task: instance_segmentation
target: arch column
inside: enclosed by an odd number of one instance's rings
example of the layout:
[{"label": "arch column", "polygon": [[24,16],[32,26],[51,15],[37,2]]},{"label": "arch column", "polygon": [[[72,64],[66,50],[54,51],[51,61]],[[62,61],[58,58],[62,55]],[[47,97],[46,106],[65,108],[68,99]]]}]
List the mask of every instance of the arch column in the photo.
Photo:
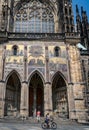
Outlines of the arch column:
[{"label": "arch column", "polygon": [[23,82],[22,84],[21,91],[21,98],[20,111],[20,115],[23,116],[27,117],[29,112],[28,111],[28,106],[29,108],[28,103],[28,96],[29,88],[27,82]]},{"label": "arch column", "polygon": [[52,104],[52,87],[51,83],[47,82],[46,84],[45,82],[44,89],[44,114],[46,115],[48,113],[52,114],[53,109]]},{"label": "arch column", "polygon": [[4,110],[5,98],[5,82],[4,81],[0,81],[0,117],[4,118],[2,117],[4,117]]},{"label": "arch column", "polygon": [[76,118],[75,104],[74,98],[73,85],[72,83],[69,83],[67,89],[68,101],[69,115],[69,119],[75,120]]},{"label": "arch column", "polygon": [[33,101],[34,99],[33,110],[33,116],[36,117],[36,110],[37,112],[36,107],[36,103],[37,95],[36,94],[37,88],[34,87],[34,94]]}]

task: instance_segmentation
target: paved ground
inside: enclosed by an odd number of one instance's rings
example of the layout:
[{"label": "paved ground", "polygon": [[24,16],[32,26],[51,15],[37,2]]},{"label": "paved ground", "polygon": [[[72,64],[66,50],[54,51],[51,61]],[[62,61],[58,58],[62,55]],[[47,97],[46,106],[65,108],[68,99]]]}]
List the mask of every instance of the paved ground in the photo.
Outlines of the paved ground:
[{"label": "paved ground", "polygon": [[[9,123],[0,123],[0,130],[42,130],[41,126],[39,125],[41,124],[18,124],[14,123],[16,124],[12,123],[11,124]],[[75,125],[71,124],[73,125],[67,125],[69,124],[65,125],[61,124],[63,125],[59,124],[58,124],[58,128],[55,130],[89,130],[89,126],[85,125],[86,126],[82,125]],[[52,130],[51,128],[50,130]],[[46,130],[47,130],[47,129],[46,128]]]},{"label": "paved ground", "polygon": [[[8,120],[10,121],[7,120],[3,121],[5,120],[0,120],[0,130],[42,130],[41,125],[41,123],[27,121],[23,122],[24,121],[20,121]],[[57,129],[55,130],[89,130],[89,125],[85,125],[79,124],[78,123],[67,120],[62,120],[64,119],[60,120],[56,120],[57,125]],[[45,130],[47,130],[46,128]],[[51,128],[50,130],[52,130]]]}]

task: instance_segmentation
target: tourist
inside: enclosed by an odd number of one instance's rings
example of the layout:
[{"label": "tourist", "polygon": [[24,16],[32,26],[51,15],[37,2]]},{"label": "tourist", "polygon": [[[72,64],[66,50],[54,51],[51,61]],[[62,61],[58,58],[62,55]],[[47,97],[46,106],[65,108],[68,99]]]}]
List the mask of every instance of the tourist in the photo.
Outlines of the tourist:
[{"label": "tourist", "polygon": [[38,123],[40,120],[40,116],[41,112],[39,111],[37,111],[37,119]]}]

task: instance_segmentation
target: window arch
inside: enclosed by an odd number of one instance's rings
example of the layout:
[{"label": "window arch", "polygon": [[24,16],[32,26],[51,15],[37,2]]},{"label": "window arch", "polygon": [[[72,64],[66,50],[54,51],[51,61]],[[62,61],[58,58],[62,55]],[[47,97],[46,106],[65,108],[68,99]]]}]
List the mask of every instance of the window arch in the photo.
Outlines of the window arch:
[{"label": "window arch", "polygon": [[71,15],[72,11],[71,12],[71,8],[69,8],[69,15]]},{"label": "window arch", "polygon": [[66,24],[69,24],[69,20],[67,16],[66,19]]},{"label": "window arch", "polygon": [[73,32],[73,27],[71,27],[71,32]]},{"label": "window arch", "polygon": [[59,57],[60,55],[60,49],[57,45],[54,49],[54,55],[55,57]]},{"label": "window arch", "polygon": [[68,11],[66,7],[65,9],[65,15],[69,14],[68,13]]},{"label": "window arch", "polygon": [[49,5],[44,4],[44,5],[38,1],[33,0],[33,1],[28,2],[30,3],[24,3],[22,7],[21,7],[19,11],[16,12],[14,20],[14,31],[16,32],[20,32],[35,33],[53,33],[54,31],[54,17],[51,10],[48,6]]},{"label": "window arch", "polygon": [[73,24],[73,20],[74,19],[70,18],[70,24]]},{"label": "window arch", "polygon": [[67,26],[66,29],[67,32],[69,32],[69,26]]},{"label": "window arch", "polygon": [[16,56],[18,52],[18,46],[15,45],[12,47],[13,55]]}]

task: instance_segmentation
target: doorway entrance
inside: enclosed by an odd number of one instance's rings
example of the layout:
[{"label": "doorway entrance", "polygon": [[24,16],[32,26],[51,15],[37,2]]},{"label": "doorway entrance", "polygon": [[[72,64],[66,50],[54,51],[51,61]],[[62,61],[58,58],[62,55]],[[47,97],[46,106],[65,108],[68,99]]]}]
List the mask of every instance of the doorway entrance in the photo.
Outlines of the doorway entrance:
[{"label": "doorway entrance", "polygon": [[6,86],[5,100],[4,115],[7,116],[16,116],[16,113],[17,115],[20,111],[20,104],[21,90],[21,85],[18,75],[14,72],[13,72],[8,79]]},{"label": "doorway entrance", "polygon": [[60,74],[59,72],[55,74],[52,85],[52,93],[53,107],[53,111],[57,114],[62,117],[68,117],[68,107],[67,92],[67,88],[66,83],[62,75],[63,74]]},{"label": "doorway entrance", "polygon": [[37,73],[33,74],[33,76],[31,78],[29,86],[29,116],[36,116],[36,112],[39,110],[41,112],[41,116],[45,115],[44,114],[44,95],[43,82],[39,74]]}]

